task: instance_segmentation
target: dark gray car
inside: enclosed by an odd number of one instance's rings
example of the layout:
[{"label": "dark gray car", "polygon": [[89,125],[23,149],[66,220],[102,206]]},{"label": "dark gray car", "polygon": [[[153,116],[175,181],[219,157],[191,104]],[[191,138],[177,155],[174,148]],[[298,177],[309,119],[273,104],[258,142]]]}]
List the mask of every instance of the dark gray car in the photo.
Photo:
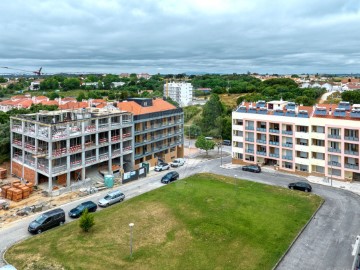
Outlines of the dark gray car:
[{"label": "dark gray car", "polygon": [[37,218],[29,224],[28,229],[29,232],[34,234],[42,232],[65,223],[65,213],[63,209],[59,208],[52,210],[44,213]]}]

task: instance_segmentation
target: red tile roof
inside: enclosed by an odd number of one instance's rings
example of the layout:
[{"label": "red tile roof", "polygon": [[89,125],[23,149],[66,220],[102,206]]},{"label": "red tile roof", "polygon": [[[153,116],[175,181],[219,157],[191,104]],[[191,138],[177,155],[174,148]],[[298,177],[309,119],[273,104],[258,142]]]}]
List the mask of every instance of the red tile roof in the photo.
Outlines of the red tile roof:
[{"label": "red tile roof", "polygon": [[59,105],[59,109],[73,109],[86,108],[88,107],[88,103],[86,102],[69,102],[65,104]]},{"label": "red tile roof", "polygon": [[39,102],[43,105],[59,105],[57,101],[53,100],[49,100],[49,101],[44,100],[44,101]]},{"label": "red tile roof", "polygon": [[152,100],[153,104],[152,106],[147,107],[143,107],[134,101],[126,101],[120,102],[117,104],[118,108],[124,111],[132,112],[134,115],[138,115],[151,113],[164,111],[169,110],[175,109],[177,108],[173,105],[162,99],[154,99],[156,100]]}]

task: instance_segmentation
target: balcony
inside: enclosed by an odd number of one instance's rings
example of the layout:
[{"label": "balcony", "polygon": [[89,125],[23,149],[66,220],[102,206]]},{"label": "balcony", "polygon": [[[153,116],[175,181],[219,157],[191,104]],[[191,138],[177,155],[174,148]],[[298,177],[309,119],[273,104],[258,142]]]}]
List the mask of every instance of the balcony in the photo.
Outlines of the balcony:
[{"label": "balcony", "polygon": [[345,168],[351,169],[354,170],[359,170],[359,165],[357,164],[353,164],[345,163]]},{"label": "balcony", "polygon": [[337,167],[341,167],[341,163],[336,161],[330,161],[329,160],[328,165]]},{"label": "balcony", "polygon": [[293,148],[293,144],[291,143],[283,143],[282,146],[284,147]]},{"label": "balcony", "polygon": [[132,147],[130,146],[125,147],[123,148],[123,152],[127,152],[132,150]]},{"label": "balcony", "polygon": [[44,164],[38,163],[37,168],[41,171],[47,173],[48,173],[49,169],[48,171],[48,166]]},{"label": "balcony", "polygon": [[284,155],[283,154],[282,159],[289,160],[293,160],[293,157],[288,155]]},{"label": "balcony", "polygon": [[257,151],[257,155],[267,156],[265,155],[267,155],[266,152],[262,151]]},{"label": "balcony", "polygon": [[359,141],[359,138],[358,137],[346,136],[345,135],[345,140],[352,141]]},{"label": "balcony", "polygon": [[275,141],[269,141],[269,144],[272,145],[279,146],[279,142]]},{"label": "balcony", "polygon": [[279,134],[280,132],[280,130],[276,129],[269,129],[270,134],[271,133],[275,133]]},{"label": "balcony", "polygon": [[328,152],[341,153],[341,149],[335,148],[328,148]]},{"label": "balcony", "polygon": [[252,142],[254,142],[254,138],[245,138],[245,141]]},{"label": "balcony", "polygon": [[265,144],[266,144],[266,140],[262,140],[260,139],[256,141],[258,142],[256,143]]},{"label": "balcony", "polygon": [[248,130],[254,130],[254,126],[246,126],[245,129]]},{"label": "balcony", "polygon": [[99,160],[104,160],[109,158],[109,157],[108,153],[103,153],[105,154],[100,154],[99,156]]},{"label": "balcony", "polygon": [[73,145],[75,146],[70,146],[69,153],[74,153],[82,150],[82,145]]},{"label": "balcony", "polygon": [[25,143],[25,147],[23,147],[27,150],[31,152],[35,152],[35,145],[33,145],[29,143]]},{"label": "balcony", "polygon": [[284,130],[283,129],[282,134],[289,135],[293,135],[293,132],[292,131],[288,131]]},{"label": "balcony", "polygon": [[279,158],[279,154],[273,153],[271,153],[270,152],[269,157]]},{"label": "balcony", "polygon": [[121,150],[119,149],[115,149],[117,150],[113,150],[112,153],[112,157],[116,157],[121,155]]},{"label": "balcony", "polygon": [[252,149],[246,149],[245,152],[248,153],[254,154],[254,150]]},{"label": "balcony", "polygon": [[91,133],[96,131],[96,126],[94,125],[89,125],[85,127],[85,133]]},{"label": "balcony", "polygon": [[257,131],[262,132],[266,132],[266,128],[257,128]]},{"label": "balcony", "polygon": [[91,156],[86,158],[85,159],[85,164],[87,165],[92,164],[96,162],[96,156]]},{"label": "balcony", "polygon": [[111,136],[111,142],[119,142],[120,140],[120,135],[113,135],[115,136]]},{"label": "balcony", "polygon": [[56,166],[52,167],[52,173],[54,174],[65,171],[67,170],[67,166],[65,165],[59,165],[61,166]]},{"label": "balcony", "polygon": [[341,136],[339,135],[328,134],[328,138],[335,139],[341,139]]},{"label": "balcony", "polygon": [[13,139],[13,144],[16,145],[20,146],[21,148],[22,144],[22,141],[17,139]]},{"label": "balcony", "polygon": [[357,151],[345,150],[345,154],[357,156],[359,155],[359,152]]}]

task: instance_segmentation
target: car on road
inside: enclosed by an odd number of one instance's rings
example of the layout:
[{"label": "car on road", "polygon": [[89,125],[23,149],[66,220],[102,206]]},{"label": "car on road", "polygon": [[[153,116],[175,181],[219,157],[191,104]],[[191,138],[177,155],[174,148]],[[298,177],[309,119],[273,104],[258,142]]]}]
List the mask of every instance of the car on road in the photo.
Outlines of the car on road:
[{"label": "car on road", "polygon": [[231,141],[229,140],[223,140],[222,144],[226,146],[231,146]]},{"label": "car on road", "polygon": [[119,190],[114,190],[116,191],[109,192],[104,198],[99,200],[98,205],[101,207],[107,207],[115,203],[123,201],[125,199],[125,195]]},{"label": "car on road", "polygon": [[296,183],[291,183],[288,185],[289,189],[302,190],[300,191],[311,192],[312,190],[312,188],[310,184],[305,182],[294,182]]},{"label": "car on road", "polygon": [[49,211],[44,213],[37,218],[29,224],[28,229],[29,233],[37,234],[42,233],[42,232],[65,223],[65,213],[63,209],[59,208]]},{"label": "car on road", "polygon": [[247,171],[256,173],[260,173],[261,171],[261,167],[257,165],[245,165],[247,166],[243,166],[242,169],[243,171]]},{"label": "car on road", "polygon": [[182,158],[177,158],[172,162],[171,161],[170,166],[173,167],[179,167],[184,165],[185,164],[185,160]]},{"label": "car on road", "polygon": [[170,165],[167,163],[160,163],[156,166],[155,166],[154,170],[157,171],[161,171],[168,170],[170,169]]},{"label": "car on road", "polygon": [[97,210],[97,206],[94,202],[90,201],[87,201],[80,204],[76,207],[70,210],[68,214],[70,218],[77,218],[81,216],[83,212],[87,209],[89,213],[90,212],[94,212]]},{"label": "car on road", "polygon": [[179,176],[178,172],[174,171],[170,171],[172,172],[169,172],[165,175],[162,177],[161,182],[162,183],[167,184],[178,179],[179,177]]}]

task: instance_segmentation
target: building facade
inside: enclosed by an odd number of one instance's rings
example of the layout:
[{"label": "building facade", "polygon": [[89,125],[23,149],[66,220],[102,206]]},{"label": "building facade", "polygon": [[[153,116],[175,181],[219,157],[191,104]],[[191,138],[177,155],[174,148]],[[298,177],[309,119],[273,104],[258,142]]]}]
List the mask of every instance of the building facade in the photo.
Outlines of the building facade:
[{"label": "building facade", "polygon": [[342,102],[338,105],[328,105],[322,104],[314,107],[298,106],[291,102],[268,102],[260,101],[256,103],[243,103],[232,113],[232,151],[233,163],[257,163],[261,165],[275,165],[278,169],[290,172],[294,172],[305,175],[314,175],[348,181],[360,181],[359,158],[360,106]]},{"label": "building facade", "polygon": [[72,182],[86,179],[94,172],[98,173],[100,166],[105,166],[104,171],[113,173],[113,167],[120,167],[126,172],[133,169],[133,142],[133,114],[121,111],[114,107],[113,111],[90,108],[74,110],[67,110],[21,115],[11,118],[11,173],[35,184],[47,183],[49,191],[55,185],[70,186]]},{"label": "building facade", "polygon": [[151,167],[161,160],[165,162],[169,162],[178,157],[183,157],[184,153],[183,145],[184,141],[183,133],[184,117],[182,108],[177,108],[171,104],[161,99],[138,98],[134,98],[117,104],[121,110],[128,111],[134,114],[134,167],[139,168],[142,162],[149,162]]},{"label": "building facade", "polygon": [[191,83],[181,82],[172,82],[164,84],[164,96],[169,97],[173,100],[175,101],[182,106],[186,106],[191,105],[191,104],[193,97],[193,87]]}]

